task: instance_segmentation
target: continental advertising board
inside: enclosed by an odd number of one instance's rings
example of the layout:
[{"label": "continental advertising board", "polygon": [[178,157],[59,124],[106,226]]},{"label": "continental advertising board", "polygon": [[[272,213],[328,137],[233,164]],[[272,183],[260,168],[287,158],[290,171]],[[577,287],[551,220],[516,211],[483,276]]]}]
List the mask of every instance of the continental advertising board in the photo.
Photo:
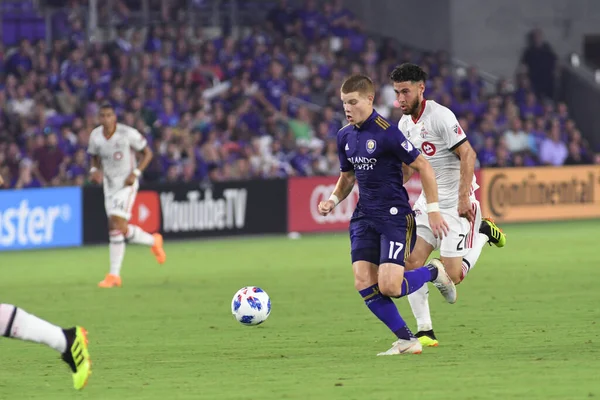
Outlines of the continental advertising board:
[{"label": "continental advertising board", "polygon": [[600,218],[600,165],[586,166],[484,169],[482,173],[481,203],[484,216],[490,216],[500,222],[521,222]]}]

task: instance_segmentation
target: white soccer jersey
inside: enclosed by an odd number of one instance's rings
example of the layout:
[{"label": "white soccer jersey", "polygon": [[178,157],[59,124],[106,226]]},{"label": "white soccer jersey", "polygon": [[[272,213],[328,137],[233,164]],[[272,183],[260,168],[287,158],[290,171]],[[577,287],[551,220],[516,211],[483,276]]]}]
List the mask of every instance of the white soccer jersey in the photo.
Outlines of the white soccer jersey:
[{"label": "white soccer jersey", "polygon": [[[438,192],[440,208],[456,208],[458,204],[458,196],[460,177],[460,161],[458,157],[453,151],[467,139],[454,114],[450,109],[431,100],[426,100],[420,116],[416,121],[409,115],[403,115],[398,124],[399,128],[429,162],[434,170],[438,187]],[[470,194],[478,188],[474,175]],[[423,191],[420,197],[424,197]]]},{"label": "white soccer jersey", "polygon": [[114,134],[108,139],[104,136],[102,126],[96,128],[91,132],[88,149],[89,154],[99,156],[102,164],[104,179],[104,189],[105,195],[110,195],[115,193],[124,187],[124,183],[126,179],[137,166],[137,161],[135,156],[135,152],[143,150],[147,144],[147,142],[143,135],[137,130],[126,125],[118,123]]}]

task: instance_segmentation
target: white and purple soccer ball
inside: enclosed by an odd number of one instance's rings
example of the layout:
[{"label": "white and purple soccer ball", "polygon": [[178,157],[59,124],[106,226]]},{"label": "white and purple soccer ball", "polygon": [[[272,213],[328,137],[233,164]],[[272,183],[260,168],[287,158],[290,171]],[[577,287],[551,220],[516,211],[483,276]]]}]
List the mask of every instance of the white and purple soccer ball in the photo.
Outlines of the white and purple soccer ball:
[{"label": "white and purple soccer ball", "polygon": [[248,286],[242,288],[236,292],[232,300],[231,308],[233,314],[239,323],[250,326],[262,324],[267,319],[271,311],[271,302],[267,293],[259,287],[252,286]]}]

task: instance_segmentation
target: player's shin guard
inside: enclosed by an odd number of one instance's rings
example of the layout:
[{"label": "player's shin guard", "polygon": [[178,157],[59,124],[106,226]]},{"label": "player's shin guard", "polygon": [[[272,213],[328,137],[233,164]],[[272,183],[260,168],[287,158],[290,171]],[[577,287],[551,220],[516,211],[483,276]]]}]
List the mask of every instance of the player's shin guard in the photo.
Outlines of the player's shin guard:
[{"label": "player's shin guard", "polygon": [[402,318],[395,304],[391,298],[384,296],[380,293],[379,286],[376,284],[365,289],[359,291],[365,303],[372,313],[376,316],[400,339],[410,340],[414,336],[407,326],[405,322]]},{"label": "player's shin guard", "polygon": [[427,284],[425,284],[420,288],[414,292],[409,295],[408,298],[413,314],[417,322],[418,331],[429,331],[433,329],[428,300],[429,292],[429,288]]},{"label": "player's shin guard", "polygon": [[153,246],[155,242],[153,235],[144,231],[138,226],[129,224],[128,227],[126,237],[128,241],[132,243],[145,245],[148,246]]},{"label": "player's shin guard", "polygon": [[109,245],[110,269],[110,274],[117,276],[120,276],[120,272],[125,252],[125,242],[123,234],[118,230],[110,230]]},{"label": "player's shin guard", "polygon": [[65,352],[67,344],[66,337],[61,328],[24,311],[24,310],[9,304],[0,304],[0,335],[7,337],[44,344],[62,353]]},{"label": "player's shin guard", "polygon": [[481,254],[483,248],[489,239],[486,235],[481,233],[477,233],[473,242],[473,246],[469,251],[463,258],[461,280],[462,281],[466,276],[475,266]]}]

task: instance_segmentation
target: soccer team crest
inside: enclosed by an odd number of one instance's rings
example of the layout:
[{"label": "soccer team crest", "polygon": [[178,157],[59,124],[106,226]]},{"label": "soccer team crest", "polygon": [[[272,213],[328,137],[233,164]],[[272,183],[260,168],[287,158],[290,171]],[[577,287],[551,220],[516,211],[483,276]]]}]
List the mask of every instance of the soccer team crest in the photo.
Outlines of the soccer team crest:
[{"label": "soccer team crest", "polygon": [[377,145],[375,140],[371,139],[370,139],[366,141],[366,149],[369,154],[372,154],[375,150]]}]

